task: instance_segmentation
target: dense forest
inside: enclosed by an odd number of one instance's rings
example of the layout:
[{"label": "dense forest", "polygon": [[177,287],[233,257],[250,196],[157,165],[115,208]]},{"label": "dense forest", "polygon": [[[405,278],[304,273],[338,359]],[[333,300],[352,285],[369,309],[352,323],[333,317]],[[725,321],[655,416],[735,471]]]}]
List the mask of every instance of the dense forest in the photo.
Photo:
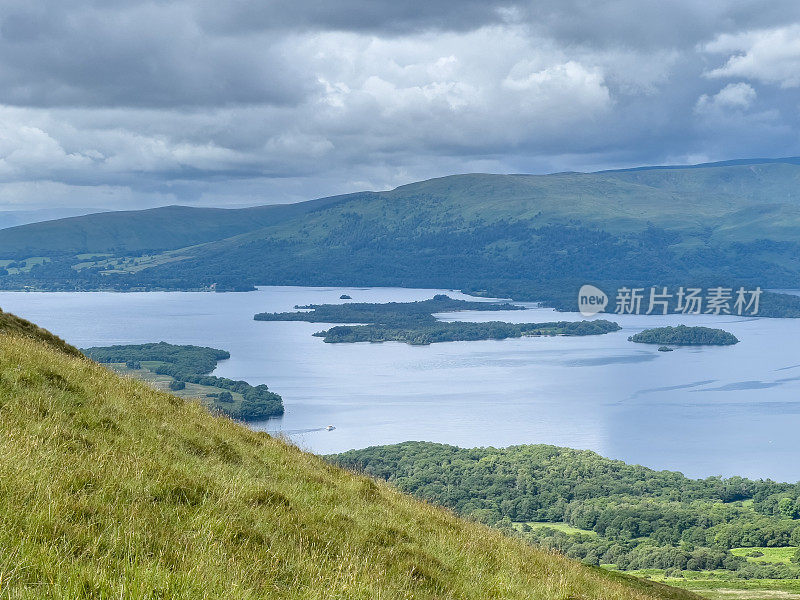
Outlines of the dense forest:
[{"label": "dense forest", "polygon": [[[174,391],[185,389],[185,383],[191,383],[221,390],[199,399],[213,408],[234,418],[248,421],[265,419],[283,414],[284,410],[282,399],[265,385],[252,386],[246,382],[208,375],[214,370],[218,361],[230,358],[228,351],[213,348],[188,345],[176,345],[160,342],[140,345],[120,345],[82,349],[85,355],[99,363],[124,363],[128,369],[146,368],[154,373],[171,377],[170,389]],[[234,393],[241,395],[241,401],[235,401]]]},{"label": "dense forest", "polygon": [[610,564],[621,570],[664,569],[670,573],[720,569],[740,578],[800,578],[800,569],[795,562],[776,564],[750,560],[731,549],[754,548],[749,554],[758,556],[759,548],[786,547],[793,553],[800,544],[800,484],[784,484],[767,480],[755,481],[738,477],[690,479],[677,472],[659,471],[604,458],[592,452],[539,445],[467,449],[425,442],[410,442],[351,451],[328,457],[339,464],[388,481],[405,491],[525,538],[535,544],[551,548],[593,564]]},{"label": "dense forest", "polygon": [[732,334],[720,329],[696,326],[691,327],[683,325],[670,326],[648,329],[629,337],[629,341],[640,343],[662,345],[666,344],[677,345],[716,345],[721,346],[738,344],[739,340]]},{"label": "dense forest", "polygon": [[512,323],[493,321],[480,323],[439,321],[434,317],[434,313],[468,310],[483,311],[507,311],[524,310],[524,307],[502,303],[456,300],[440,293],[429,300],[403,303],[355,303],[297,306],[298,312],[280,313],[258,313],[253,319],[260,321],[299,321],[331,323],[363,323],[359,325],[343,325],[313,334],[328,343],[374,342],[396,341],[416,345],[453,341],[498,340],[528,336],[561,335],[574,336],[602,334],[620,330],[619,324],[603,320],[574,322]]}]

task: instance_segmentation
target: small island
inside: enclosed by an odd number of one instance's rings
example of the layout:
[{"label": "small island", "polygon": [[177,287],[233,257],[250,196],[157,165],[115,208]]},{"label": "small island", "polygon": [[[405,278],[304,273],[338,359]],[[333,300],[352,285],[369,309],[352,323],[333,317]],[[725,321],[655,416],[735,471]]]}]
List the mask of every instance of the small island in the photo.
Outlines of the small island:
[{"label": "small island", "polygon": [[670,352],[674,351],[673,349],[668,346],[660,346],[658,349],[659,352]]},{"label": "small island", "polygon": [[674,327],[670,326],[645,330],[628,338],[631,342],[661,345],[660,352],[666,345],[691,346],[709,345],[720,346],[736,345],[740,341],[732,334],[723,330],[698,326],[694,327],[681,325]]},{"label": "small island", "polygon": [[575,336],[600,335],[617,331],[621,329],[617,323],[604,320],[569,322],[565,321],[536,323],[508,323],[500,321],[478,322],[437,322],[433,324],[421,324],[413,327],[397,328],[377,325],[337,326],[328,330],[315,333],[314,336],[323,338],[326,343],[380,342],[393,341],[406,343],[412,345],[428,345],[432,343],[456,341],[502,340],[510,338],[545,336]]},{"label": "small island", "polygon": [[343,294],[338,298],[341,300],[348,300],[352,299],[351,295]]},{"label": "small island", "polygon": [[187,345],[176,345],[160,342],[140,345],[122,345],[86,348],[81,351],[91,359],[108,365],[116,371],[145,381],[155,387],[182,397],[197,399],[210,408],[221,412],[233,418],[245,421],[254,421],[282,415],[284,410],[281,396],[270,391],[266,385],[252,386],[246,382],[208,375],[214,370],[218,361],[230,358],[228,351],[213,348]]},{"label": "small island", "polygon": [[498,340],[528,336],[573,336],[598,335],[621,330],[617,323],[604,320],[570,322],[566,321],[537,323],[509,323],[501,321],[477,322],[441,321],[434,317],[435,313],[463,311],[513,311],[526,310],[521,306],[505,303],[457,300],[445,295],[437,295],[429,300],[401,303],[360,303],[296,306],[297,312],[279,313],[262,313],[255,315],[254,319],[260,321],[305,321],[315,323],[339,323],[344,324],[313,334],[327,343],[380,342],[393,341],[416,345],[427,345],[433,343],[455,341]]},{"label": "small island", "polygon": [[508,303],[469,301],[453,299],[446,295],[440,294],[428,300],[409,302],[328,304],[295,306],[296,312],[270,313],[258,313],[253,318],[258,321],[301,321],[321,323],[357,323],[402,326],[424,322],[439,322],[433,315],[437,313],[463,311],[525,311],[525,307]]}]

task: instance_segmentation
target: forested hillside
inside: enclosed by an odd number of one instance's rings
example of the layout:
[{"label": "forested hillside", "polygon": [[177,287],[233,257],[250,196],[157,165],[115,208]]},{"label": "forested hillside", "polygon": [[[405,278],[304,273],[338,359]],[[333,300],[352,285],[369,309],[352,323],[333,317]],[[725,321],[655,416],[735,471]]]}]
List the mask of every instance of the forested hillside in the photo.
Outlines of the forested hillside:
[{"label": "forested hillside", "polygon": [[[388,192],[356,194],[280,208],[264,207],[262,217],[236,222],[240,232],[233,236],[221,220],[215,234],[216,212],[192,233],[165,213],[161,228],[147,229],[157,238],[114,244],[115,230],[95,237],[69,234],[99,221],[101,217],[81,217],[0,231],[0,259],[7,258],[0,282],[3,288],[68,289],[249,289],[258,284],[339,285],[396,285],[458,288],[473,292],[571,305],[581,283],[605,284],[609,290],[624,282],[648,285],[799,287],[800,281],[800,167],[793,158],[779,161],[606,172],[541,175],[458,175],[403,186]],[[43,234],[63,242],[56,248],[37,248],[31,240]],[[127,218],[115,214],[120,227]],[[138,220],[141,213],[126,213]]]},{"label": "forested hillside", "polygon": [[[466,449],[434,443],[410,442],[351,451],[331,457],[339,464],[392,483],[405,492],[452,509],[458,513],[511,531],[538,545],[559,550],[592,564],[607,564],[623,570],[660,569],[672,574],[688,571],[721,571],[734,578],[800,578],[800,484],[788,484],[739,478],[692,480],[676,472],[659,471],[604,458],[592,452],[540,445]],[[763,548],[784,548],[787,558],[776,562],[749,560],[741,547],[763,552]]]}]

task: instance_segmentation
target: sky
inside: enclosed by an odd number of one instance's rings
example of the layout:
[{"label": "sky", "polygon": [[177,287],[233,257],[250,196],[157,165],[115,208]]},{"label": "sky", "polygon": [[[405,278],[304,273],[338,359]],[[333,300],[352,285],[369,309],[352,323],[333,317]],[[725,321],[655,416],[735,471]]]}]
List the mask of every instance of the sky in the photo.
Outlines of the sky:
[{"label": "sky", "polygon": [[703,0],[541,0],[530,2],[483,0],[202,0],[138,2],[116,0],[0,0],[0,210],[134,209],[171,204],[232,207],[296,201],[368,189],[378,190],[432,177],[465,172],[530,173],[595,170],[651,164],[687,164],[725,159],[800,155],[800,3],[795,1]]}]

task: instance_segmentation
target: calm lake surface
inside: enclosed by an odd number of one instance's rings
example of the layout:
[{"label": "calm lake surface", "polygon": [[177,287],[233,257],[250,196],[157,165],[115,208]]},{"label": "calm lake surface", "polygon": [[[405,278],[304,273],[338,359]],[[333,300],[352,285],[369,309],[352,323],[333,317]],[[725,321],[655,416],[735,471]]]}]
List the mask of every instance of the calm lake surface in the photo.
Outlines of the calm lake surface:
[{"label": "calm lake surface", "polygon": [[[43,325],[77,346],[144,343],[163,340],[171,343],[206,345],[229,350],[232,358],[219,364],[214,374],[266,385],[283,396],[287,412],[282,419],[253,424],[253,428],[284,433],[302,447],[320,454],[408,440],[428,440],[468,447],[542,443],[595,450],[603,455],[656,468],[679,470],[690,476],[738,475],[800,481],[800,319],[760,319],[724,316],[608,317],[620,323],[624,330],[607,336],[532,338],[498,341],[456,342],[417,347],[396,343],[370,344],[326,344],[311,335],[327,326],[300,322],[255,322],[255,312],[291,310],[295,304],[338,303],[340,294],[350,294],[356,302],[417,301],[439,293],[467,299],[458,292],[419,289],[267,287],[251,293],[0,293],[0,307]],[[725,328],[742,341],[735,347],[684,348],[668,353],[626,341],[628,336],[644,328],[681,323]],[[448,320],[501,320],[521,322],[580,319],[581,315],[534,308],[528,311],[463,313],[439,315]],[[320,430],[331,423],[335,431]]]}]

